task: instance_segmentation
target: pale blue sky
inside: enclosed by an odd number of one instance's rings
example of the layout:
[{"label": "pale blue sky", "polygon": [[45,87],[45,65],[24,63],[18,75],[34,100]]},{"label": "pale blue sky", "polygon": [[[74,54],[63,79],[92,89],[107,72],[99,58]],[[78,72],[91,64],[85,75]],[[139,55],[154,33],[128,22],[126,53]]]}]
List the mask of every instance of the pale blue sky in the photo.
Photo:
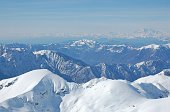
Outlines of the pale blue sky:
[{"label": "pale blue sky", "polygon": [[9,38],[13,37],[13,39],[19,37],[23,37],[27,35],[53,34],[54,33],[60,34],[67,33],[73,34],[80,33],[95,33],[118,32],[127,32],[136,30],[142,28],[151,28],[163,31],[170,32],[170,0],[0,0],[0,38]]}]

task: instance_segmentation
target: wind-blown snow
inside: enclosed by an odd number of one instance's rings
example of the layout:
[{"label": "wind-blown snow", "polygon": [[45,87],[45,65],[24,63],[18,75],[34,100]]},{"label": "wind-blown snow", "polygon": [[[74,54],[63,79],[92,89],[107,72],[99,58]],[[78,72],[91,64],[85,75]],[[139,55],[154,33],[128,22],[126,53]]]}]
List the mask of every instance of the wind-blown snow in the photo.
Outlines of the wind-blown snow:
[{"label": "wind-blown snow", "polygon": [[143,78],[137,80],[131,83],[123,80],[114,80],[103,78],[97,79],[93,79],[86,83],[82,84],[71,83],[67,82],[63,79],[49,71],[45,69],[39,69],[41,70],[36,70],[29,72],[17,77],[0,81],[0,112],[45,112],[166,112],[170,110],[169,104],[170,102],[169,94],[170,90],[170,83],[169,70],[165,70],[158,74],[154,76],[150,76]]}]

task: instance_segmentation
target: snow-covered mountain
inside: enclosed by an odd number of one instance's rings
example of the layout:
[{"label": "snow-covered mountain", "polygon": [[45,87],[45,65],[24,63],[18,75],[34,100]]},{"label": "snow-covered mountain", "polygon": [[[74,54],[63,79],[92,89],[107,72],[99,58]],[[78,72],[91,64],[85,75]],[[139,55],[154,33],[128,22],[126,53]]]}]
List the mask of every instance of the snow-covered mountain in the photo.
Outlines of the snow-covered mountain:
[{"label": "snow-covered mountain", "polygon": [[82,39],[83,40],[74,41],[73,44],[72,42],[70,46],[77,46],[75,47],[82,46],[86,46],[91,48],[95,47],[97,42],[92,40]]},{"label": "snow-covered mountain", "polygon": [[157,73],[158,73],[164,69],[166,69],[170,68],[170,64],[165,61],[158,60],[156,61],[151,60],[149,61],[141,62],[134,65],[120,64],[106,65],[108,64],[101,63],[97,65],[92,67],[92,69],[94,73],[96,76],[97,77],[105,77],[111,79],[122,79],[130,81],[133,81],[139,78],[144,77],[149,75],[153,75]]},{"label": "snow-covered mountain", "polygon": [[63,54],[47,50],[43,50],[34,52],[27,50],[20,51],[11,49],[5,49],[0,57],[0,67],[1,79],[6,78],[13,77],[22,74],[26,72],[40,68],[45,68],[58,74],[69,81],[81,82],[85,82],[95,77],[91,70],[89,66],[83,62],[79,60],[74,59]]},{"label": "snow-covered mountain", "polygon": [[86,83],[81,84],[71,83],[66,81],[60,77],[45,69],[41,69],[39,70],[35,70],[13,78],[7,79],[0,81],[0,111],[3,112],[64,112],[114,112],[166,112],[170,109],[169,105],[170,101],[169,94],[170,96],[170,70],[168,69],[163,71],[157,75],[145,77],[131,83],[123,80],[112,80],[104,78],[94,79]]},{"label": "snow-covered mountain", "polygon": [[[118,45],[114,44],[102,43],[92,40],[83,39],[81,40],[77,40],[56,44],[28,45],[26,44],[4,44],[0,45],[0,112],[166,112],[170,110],[169,106],[170,100],[170,44],[151,44],[144,46],[136,47],[123,44]],[[148,38],[146,33],[155,38],[154,35],[162,35],[160,32],[143,30],[136,33]]]},{"label": "snow-covered mountain", "polygon": [[143,38],[141,37],[146,38],[151,37],[156,38],[168,36],[166,33],[162,33],[162,32],[151,29],[143,28],[144,29],[140,29],[136,31],[133,33],[133,37],[140,37]]},{"label": "snow-covered mountain", "polygon": [[[106,44],[102,44],[93,40],[88,40],[82,39],[84,40],[81,40],[70,42],[60,46],[56,45],[47,45],[46,48],[39,48],[39,50],[41,50],[45,49],[57,51],[80,60],[81,60],[90,65],[95,65],[100,63],[113,64],[135,64],[144,61],[155,60],[159,60],[170,61],[169,56],[170,58],[170,49],[169,44],[159,45],[153,44],[145,46],[139,47],[134,47],[127,45],[121,45],[111,44],[113,45]],[[34,48],[34,49],[38,50],[35,48]]]},{"label": "snow-covered mountain", "polygon": [[[161,44],[152,44],[144,46],[139,47],[135,47],[127,45],[106,44],[104,44],[97,42],[93,40],[82,39],[82,40],[73,41],[60,44],[56,44],[36,45],[20,45],[14,44],[8,45],[4,45],[5,48],[12,49],[25,49],[30,51],[30,52],[42,50],[49,50],[59,52],[68,56],[76,59],[81,60],[86,63],[90,65],[95,65],[100,63],[113,64],[134,64],[139,63],[143,61],[156,60],[170,61],[170,47],[169,43],[167,44],[159,45]],[[1,52],[4,50],[0,50]]]},{"label": "snow-covered mountain", "polygon": [[[26,72],[37,69],[43,69],[41,68],[47,69],[60,76],[66,80],[69,81],[80,83],[86,82],[94,78],[105,77],[111,79],[124,79],[129,81],[133,81],[139,78],[144,76],[153,75],[165,69],[170,68],[169,53],[169,45],[150,45],[139,48],[134,48],[127,46],[123,45],[119,45],[103,46],[107,48],[98,48],[99,51],[95,51],[94,49],[83,44],[85,48],[79,47],[79,51],[68,49],[62,51],[64,53],[56,52],[56,45],[52,44],[53,45],[46,46],[42,45],[38,45],[34,46],[38,50],[32,50],[33,46],[19,45],[2,46],[0,52],[0,79],[3,79],[17,76]],[[79,60],[74,59],[78,57],[71,58],[70,56],[65,55],[67,50],[77,52],[85,52],[84,56],[89,60],[94,59],[102,59],[108,62],[116,62],[125,60],[126,61],[130,61],[135,58],[138,63],[132,64],[127,63],[123,64],[115,64],[99,63],[95,65],[89,65]],[[131,52],[127,53],[129,51],[126,49],[130,49],[141,52],[135,55]],[[92,45],[101,45],[96,42],[92,42],[96,44],[89,44]],[[70,46],[76,49],[78,48],[74,46]],[[87,51],[92,49],[91,53]],[[97,54],[101,50],[101,54]],[[90,41],[84,41],[89,43]],[[45,48],[46,50],[40,50]],[[110,48],[109,51],[106,49]],[[114,55],[119,54],[121,55]]]}]

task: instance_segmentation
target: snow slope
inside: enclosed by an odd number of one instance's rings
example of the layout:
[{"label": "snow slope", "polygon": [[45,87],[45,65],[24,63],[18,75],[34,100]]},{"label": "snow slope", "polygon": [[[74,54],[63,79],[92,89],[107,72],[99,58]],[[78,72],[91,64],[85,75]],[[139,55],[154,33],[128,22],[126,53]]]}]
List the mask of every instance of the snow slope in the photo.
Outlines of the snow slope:
[{"label": "snow slope", "polygon": [[21,112],[28,110],[29,111],[43,112],[44,111],[50,111],[54,112],[55,111],[59,111],[59,105],[61,101],[61,97],[58,97],[63,95],[69,91],[69,89],[73,88],[72,85],[72,84],[67,85],[65,81],[65,80],[45,69],[41,69],[43,70],[35,70],[24,74],[15,78],[8,79],[0,81],[1,88],[0,93],[0,98],[1,106],[0,111],[2,112],[8,110],[9,111],[16,112],[20,111]]},{"label": "snow slope", "polygon": [[[170,90],[170,69],[166,69],[168,70],[165,70],[153,76],[149,76],[141,78],[135,81],[134,81],[133,85],[137,87],[135,88],[138,88],[139,92],[140,90],[142,94],[144,94],[149,97],[153,98],[157,98],[161,97],[160,98],[169,96]],[[153,96],[149,96],[148,94],[149,93]]]},{"label": "snow slope", "polygon": [[[117,80],[103,80],[96,83],[91,83],[83,85],[84,89],[80,91],[78,91],[72,92],[64,97],[60,107],[62,108],[61,112],[112,112],[129,111],[134,110],[138,107],[135,106],[138,105],[144,101],[146,100],[146,99],[136,92],[134,88],[130,85],[125,82]],[[93,80],[89,82],[93,82],[95,80]]]},{"label": "snow slope", "polygon": [[[97,79],[93,79],[86,83],[82,84],[71,83],[67,82],[63,79],[49,71],[45,69],[40,69],[29,72],[17,77],[0,81],[0,112],[166,112],[170,110],[169,104],[170,102],[169,91],[170,83],[169,70],[165,70],[158,74],[154,76],[150,76],[143,78],[137,80],[131,83],[123,80],[112,80],[104,78]],[[161,95],[161,97],[158,96]]]}]

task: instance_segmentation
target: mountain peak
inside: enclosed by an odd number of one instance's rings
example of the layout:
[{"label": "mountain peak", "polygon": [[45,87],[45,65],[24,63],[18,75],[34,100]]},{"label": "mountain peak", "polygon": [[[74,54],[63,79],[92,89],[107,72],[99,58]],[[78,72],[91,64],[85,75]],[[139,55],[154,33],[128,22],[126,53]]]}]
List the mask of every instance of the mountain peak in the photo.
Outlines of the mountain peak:
[{"label": "mountain peak", "polygon": [[133,33],[134,37],[160,37],[164,35],[165,34],[159,31],[153,30],[154,29],[142,28],[144,29],[140,29],[136,31]]},{"label": "mountain peak", "polygon": [[119,38],[117,37],[124,38],[126,37],[127,38],[157,38],[161,40],[165,40],[168,41],[170,36],[170,33],[166,32],[163,32],[149,28],[142,28],[140,29],[139,29],[133,32],[125,33],[109,33],[112,35],[109,37],[115,37]]},{"label": "mountain peak", "polygon": [[[19,95],[21,95],[30,91],[31,91],[40,84],[40,82],[46,83],[46,85],[52,86],[54,87],[54,91],[60,91],[57,89],[66,88],[65,81],[65,80],[60,77],[59,76],[54,74],[48,70],[46,69],[36,69],[38,70],[34,70],[21,75],[13,78],[3,80],[0,82],[1,88],[0,94],[7,93],[2,96],[4,97],[1,97],[0,102],[2,102],[8,99],[13,98]],[[39,87],[38,89],[40,89]],[[54,83],[51,83],[52,82]]]},{"label": "mountain peak", "polygon": [[91,47],[91,48],[94,47],[95,43],[96,45],[96,41],[92,40],[84,39],[76,41],[75,41],[69,46],[84,46],[85,45]]},{"label": "mountain peak", "polygon": [[149,44],[151,45],[143,46],[140,48],[139,47],[140,50],[145,49],[154,49],[155,50],[160,48],[160,45],[154,44]]}]

